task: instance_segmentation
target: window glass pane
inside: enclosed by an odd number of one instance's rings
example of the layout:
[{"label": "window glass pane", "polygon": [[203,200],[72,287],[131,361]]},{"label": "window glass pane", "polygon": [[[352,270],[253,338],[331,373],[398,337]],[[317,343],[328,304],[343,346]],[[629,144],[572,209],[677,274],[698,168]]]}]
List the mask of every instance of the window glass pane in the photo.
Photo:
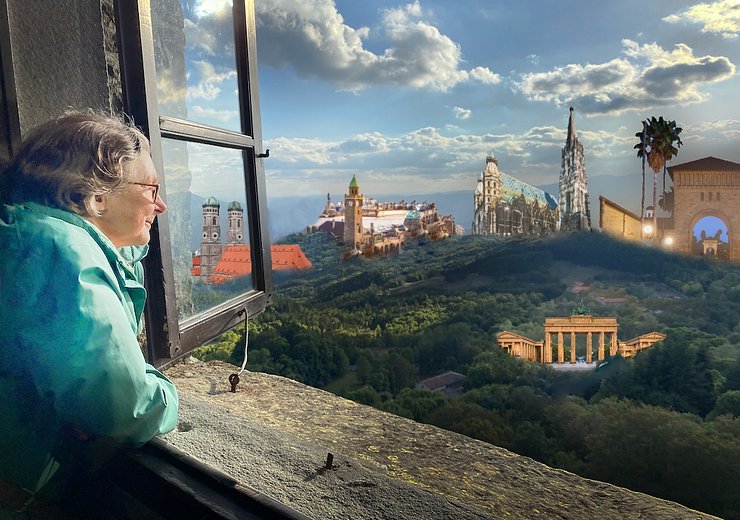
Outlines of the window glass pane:
[{"label": "window glass pane", "polygon": [[251,248],[249,244],[243,158],[242,151],[163,138],[164,172],[167,190],[168,218],[172,243],[173,263],[179,319],[184,319],[253,289]]},{"label": "window glass pane", "polygon": [[151,5],[159,106],[161,114],[185,119],[235,131],[241,131],[239,112],[238,88],[231,1],[200,2],[153,0]]}]

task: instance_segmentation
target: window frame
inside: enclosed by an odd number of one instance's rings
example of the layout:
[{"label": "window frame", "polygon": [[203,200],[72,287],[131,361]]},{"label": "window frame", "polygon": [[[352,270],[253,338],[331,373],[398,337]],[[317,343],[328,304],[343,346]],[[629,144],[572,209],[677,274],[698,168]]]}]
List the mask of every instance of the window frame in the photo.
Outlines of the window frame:
[{"label": "window frame", "polygon": [[9,159],[13,154],[15,149],[20,144],[21,138],[19,115],[15,82],[15,78],[13,70],[9,23],[9,15],[6,0],[0,0],[0,115],[0,147],[0,159],[4,158]]},{"label": "window frame", "polygon": [[[241,133],[160,114],[158,108],[150,0],[115,0],[116,26],[120,61],[124,111],[134,119],[150,140],[152,157],[156,170],[164,172],[162,139],[170,139],[242,150],[247,207],[247,220],[252,258],[252,289],[194,316],[179,320],[177,311],[170,230],[166,213],[157,218],[151,232],[150,251],[145,260],[147,299],[146,310],[147,358],[155,367],[164,368],[228,329],[265,309],[272,297],[271,255],[267,227],[267,205],[263,159],[262,135],[258,93],[256,39],[253,0],[233,0],[233,16],[241,127]],[[166,180],[160,176],[161,191],[166,201]]]}]

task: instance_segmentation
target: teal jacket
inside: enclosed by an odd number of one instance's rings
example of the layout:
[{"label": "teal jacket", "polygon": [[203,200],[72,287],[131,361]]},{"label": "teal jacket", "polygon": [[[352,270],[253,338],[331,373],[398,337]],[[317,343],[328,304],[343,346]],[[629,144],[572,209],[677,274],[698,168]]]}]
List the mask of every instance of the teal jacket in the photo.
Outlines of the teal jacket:
[{"label": "teal jacket", "polygon": [[141,262],[147,247],[116,248],[93,224],[73,213],[33,203],[0,205],[0,478],[35,492],[50,479],[74,444],[75,450],[99,439],[106,439],[117,445],[138,445],[174,428],[177,422],[178,397],[173,384],[145,361],[137,339],[146,295]]}]

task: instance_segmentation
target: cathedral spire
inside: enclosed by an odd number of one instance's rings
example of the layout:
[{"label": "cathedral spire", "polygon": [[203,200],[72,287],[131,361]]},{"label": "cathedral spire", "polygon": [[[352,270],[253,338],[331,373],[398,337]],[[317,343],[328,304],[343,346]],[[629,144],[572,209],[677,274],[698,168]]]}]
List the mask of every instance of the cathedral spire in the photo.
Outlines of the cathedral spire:
[{"label": "cathedral spire", "polygon": [[576,138],[576,132],[574,118],[574,109],[571,105],[570,109],[567,137],[567,142],[573,142]]}]

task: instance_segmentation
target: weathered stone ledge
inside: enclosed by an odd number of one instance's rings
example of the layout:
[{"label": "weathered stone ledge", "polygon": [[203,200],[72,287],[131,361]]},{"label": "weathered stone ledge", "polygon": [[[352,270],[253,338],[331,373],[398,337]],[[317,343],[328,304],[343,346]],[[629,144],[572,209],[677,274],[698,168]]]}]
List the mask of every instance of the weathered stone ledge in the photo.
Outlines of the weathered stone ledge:
[{"label": "weathered stone ledge", "polygon": [[[203,363],[192,358],[165,371],[175,383],[181,395],[181,419],[178,429],[162,437],[165,441],[262,492],[313,518],[392,519],[558,518],[657,519],[714,518],[677,504],[558,470],[481,441],[373,409],[282,377],[244,371],[236,393],[230,392],[228,377],[236,368],[219,362]],[[328,452],[335,456],[332,470],[324,469]]]}]

